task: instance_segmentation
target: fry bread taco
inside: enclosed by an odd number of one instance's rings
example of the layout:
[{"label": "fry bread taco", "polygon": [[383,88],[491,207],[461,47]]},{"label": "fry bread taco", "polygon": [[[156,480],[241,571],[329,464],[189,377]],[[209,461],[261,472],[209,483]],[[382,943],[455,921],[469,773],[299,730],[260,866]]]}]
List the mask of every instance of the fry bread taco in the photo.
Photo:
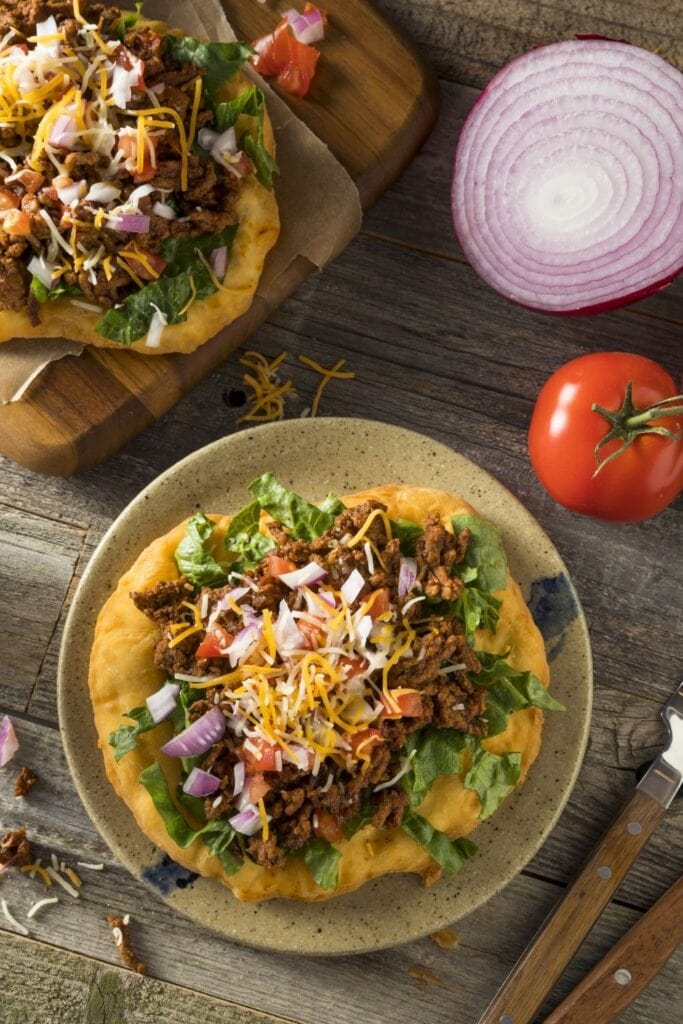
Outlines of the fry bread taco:
[{"label": "fry bread taco", "polygon": [[356,888],[371,878],[393,872],[415,872],[428,882],[459,870],[477,848],[466,836],[525,778],[540,749],[543,709],[562,709],[547,691],[549,673],[543,642],[507,566],[499,531],[459,498],[434,490],[388,485],[338,500],[331,494],[317,506],[290,492],[267,472],[250,486],[253,501],[233,517],[200,513],[146,547],[98,615],[88,682],[107,775],[149,839],[188,869],[221,880],[243,901],[283,897],[318,901]]},{"label": "fry bread taco", "polygon": [[146,354],[193,351],[250,307],[267,255],[279,236],[279,215],[273,191],[274,139],[262,92],[241,71],[252,50],[242,43],[203,42],[135,14],[79,0],[16,0],[3,4],[0,13],[0,339],[62,337],[98,346],[131,348]]}]

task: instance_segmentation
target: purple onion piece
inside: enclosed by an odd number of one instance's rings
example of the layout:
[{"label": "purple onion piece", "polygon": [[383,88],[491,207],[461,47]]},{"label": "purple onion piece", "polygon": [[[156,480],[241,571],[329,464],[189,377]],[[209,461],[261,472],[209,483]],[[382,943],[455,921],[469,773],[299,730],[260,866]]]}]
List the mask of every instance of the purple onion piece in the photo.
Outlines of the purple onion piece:
[{"label": "purple onion piece", "polygon": [[5,715],[0,723],[0,767],[4,766],[12,759],[19,748],[19,744],[12,721],[8,715]]},{"label": "purple onion piece", "polygon": [[210,264],[217,278],[222,282],[225,276],[227,269],[228,253],[227,246],[222,246],[212,251],[210,258]]},{"label": "purple onion piece", "polygon": [[202,798],[210,795],[216,791],[220,784],[220,780],[214,775],[199,768],[195,767],[191,771],[184,783],[182,788],[185,793],[191,796]]},{"label": "purple onion piece", "polygon": [[160,723],[170,716],[176,707],[180,688],[178,684],[167,682],[157,691],[146,699],[146,703],[152,718],[155,723]]},{"label": "purple onion piece", "polygon": [[401,597],[406,596],[414,586],[417,578],[417,564],[415,559],[411,557],[401,557],[400,564],[398,582],[398,595]]},{"label": "purple onion piece", "polygon": [[143,214],[122,214],[116,220],[115,228],[120,231],[134,233],[148,233],[150,225],[150,217]]},{"label": "purple onion piece", "polygon": [[241,811],[229,819],[230,825],[238,832],[247,836],[253,836],[262,828],[261,818],[258,810],[253,804],[249,804]]},{"label": "purple onion piece", "polygon": [[234,777],[233,796],[237,796],[244,790],[246,779],[246,767],[243,761],[238,761],[234,766]]},{"label": "purple onion piece", "polygon": [[246,626],[236,634],[227,651],[231,666],[234,668],[240,660],[258,639],[262,630],[262,625],[254,623]]},{"label": "purple onion piece", "polygon": [[161,747],[161,752],[170,756],[179,757],[189,757],[204,753],[208,750],[223,737],[226,727],[226,718],[218,707],[211,709],[188,727]]},{"label": "purple onion piece", "polygon": [[357,569],[353,569],[341,588],[341,592],[349,605],[353,603],[359,595],[365,584],[365,579]]},{"label": "purple onion piece", "polygon": [[291,611],[287,604],[283,599],[280,603],[277,620],[274,624],[273,629],[277,648],[280,653],[300,647],[303,642],[303,637],[297,626]]},{"label": "purple onion piece", "polygon": [[320,581],[327,576],[327,570],[315,562],[310,562],[304,567],[291,571],[279,574],[279,579],[292,589],[312,584]]}]

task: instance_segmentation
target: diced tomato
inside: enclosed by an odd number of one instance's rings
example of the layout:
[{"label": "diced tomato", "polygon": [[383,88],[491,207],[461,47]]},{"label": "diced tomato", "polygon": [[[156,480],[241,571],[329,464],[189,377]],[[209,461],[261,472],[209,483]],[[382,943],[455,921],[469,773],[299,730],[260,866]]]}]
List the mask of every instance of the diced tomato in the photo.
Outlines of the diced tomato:
[{"label": "diced tomato", "polygon": [[367,667],[367,661],[363,658],[359,656],[353,657],[342,656],[339,660],[339,667],[344,671],[346,680],[364,672]]},{"label": "diced tomato", "polygon": [[344,838],[343,830],[339,822],[335,816],[328,812],[323,810],[317,810],[315,816],[317,822],[314,826],[315,835],[331,843],[335,843]]},{"label": "diced tomato", "polygon": [[223,627],[214,623],[210,631],[208,631],[196,650],[195,654],[197,658],[209,658],[225,656],[229,647],[233,640],[233,636]]},{"label": "diced tomato", "polygon": [[253,804],[260,800],[269,792],[271,788],[270,784],[266,780],[263,772],[256,772],[250,776],[248,785],[249,791],[249,798]]},{"label": "diced tomato", "polygon": [[270,576],[278,576],[293,571],[298,567],[291,561],[272,554],[267,557],[267,570]]},{"label": "diced tomato", "polygon": [[249,741],[257,750],[257,754],[245,747],[241,748],[240,755],[247,765],[247,770],[252,769],[257,772],[273,771],[277,771],[276,757],[279,747],[275,744],[271,744],[264,740],[258,739],[253,739]]},{"label": "diced tomato", "polygon": [[[132,252],[128,253],[128,258],[132,263],[137,274],[144,280],[155,280],[165,270],[167,263],[163,258],[155,254],[145,250],[139,249],[140,256],[143,257],[144,261],[136,259]],[[151,274],[146,265],[147,262],[156,273]]]},{"label": "diced tomato", "polygon": [[31,224],[30,217],[23,211],[14,209],[10,209],[4,216],[2,220],[2,227],[5,232],[12,236],[19,236],[28,237],[31,233]]},{"label": "diced tomato", "polygon": [[[419,693],[415,692],[406,692],[388,691],[393,699],[391,702],[383,693],[382,698],[383,709],[381,714],[381,718],[398,719],[402,717],[420,717],[423,712],[421,697]],[[394,701],[398,706],[398,712],[395,708]]]},{"label": "diced tomato", "polygon": [[273,32],[256,40],[252,45],[256,52],[256,56],[252,58],[252,63],[257,71],[267,77],[277,76],[276,82],[283,90],[301,98],[307,93],[316,68],[319,51],[313,47],[299,42],[292,33],[287,19],[283,19]]},{"label": "diced tomato", "polygon": [[0,189],[0,211],[5,211],[18,208],[20,204],[20,198],[10,191],[5,189]]},{"label": "diced tomato", "polygon": [[41,186],[45,180],[43,175],[38,172],[25,168],[13,175],[13,179],[21,183],[26,189],[28,193],[35,193]]},{"label": "diced tomato", "polygon": [[137,172],[137,138],[135,133],[120,134],[117,140],[117,148],[125,155],[124,166],[132,174],[134,182],[139,184],[150,181],[157,174],[157,169],[152,162],[148,142],[150,141],[155,151],[159,136],[147,134],[145,144],[145,151],[142,172]]},{"label": "diced tomato", "polygon": [[306,620],[300,619],[297,622],[297,626],[303,637],[303,646],[307,649],[313,650],[317,649],[320,640],[326,635],[321,621],[320,625],[316,625]]},{"label": "diced tomato", "polygon": [[349,737],[352,754],[355,758],[367,757],[374,747],[383,742],[381,731],[374,728],[369,728],[353,734]]},{"label": "diced tomato", "polygon": [[388,588],[384,587],[375,591],[371,594],[369,599],[371,603],[368,612],[373,620],[378,619],[381,615],[390,610],[391,606],[390,601],[390,596]]}]

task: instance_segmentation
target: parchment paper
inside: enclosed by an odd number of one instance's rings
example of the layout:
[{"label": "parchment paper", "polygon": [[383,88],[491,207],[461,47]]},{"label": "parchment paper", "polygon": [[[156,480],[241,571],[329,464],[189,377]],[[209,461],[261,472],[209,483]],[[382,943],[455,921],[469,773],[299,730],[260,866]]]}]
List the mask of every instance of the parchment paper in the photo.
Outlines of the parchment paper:
[{"label": "parchment paper", "polygon": [[[255,298],[255,305],[264,302],[271,309],[281,299],[278,278],[301,255],[317,268],[322,268],[342,250],[359,230],[362,214],[357,190],[349,175],[328,149],[271,89],[257,75],[252,75],[264,90],[275,133],[280,174],[276,179],[276,192],[281,216],[281,234],[277,244],[269,254]],[[49,363],[66,355],[81,353],[83,346],[79,343],[50,339],[18,340],[0,345],[0,403],[16,402]],[[235,39],[235,35],[218,0],[145,0],[144,13],[148,18],[161,20],[199,38],[227,41]],[[222,338],[234,336],[236,345],[245,334],[241,318],[221,333]],[[254,4],[258,0],[243,0]]]}]

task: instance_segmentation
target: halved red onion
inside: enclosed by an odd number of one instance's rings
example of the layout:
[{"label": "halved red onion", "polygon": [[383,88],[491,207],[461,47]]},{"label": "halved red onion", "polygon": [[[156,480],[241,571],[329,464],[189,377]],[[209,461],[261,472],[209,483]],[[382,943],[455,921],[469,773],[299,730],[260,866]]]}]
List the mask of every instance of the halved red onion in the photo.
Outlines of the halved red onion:
[{"label": "halved red onion", "polygon": [[189,774],[182,787],[183,791],[189,795],[201,798],[208,796],[215,792],[220,784],[220,780],[214,775],[199,768],[194,767]]},{"label": "halved red onion", "polygon": [[4,766],[12,759],[19,748],[19,744],[12,721],[8,715],[5,715],[0,723],[0,767]]},{"label": "halved red onion", "polygon": [[230,824],[235,830],[235,831],[247,836],[253,836],[262,828],[261,818],[257,807],[253,804],[248,804],[242,811],[228,819]]},{"label": "halved red onion", "polygon": [[253,623],[246,626],[236,634],[227,652],[231,665],[234,669],[242,658],[258,639],[262,631],[262,625]]},{"label": "halved red onion", "polygon": [[74,146],[78,135],[76,122],[74,118],[65,114],[60,114],[53,124],[48,136],[48,141],[51,145],[63,148],[70,149]]},{"label": "halved red onion", "polygon": [[150,225],[150,217],[142,214],[122,214],[116,219],[115,226],[116,230],[134,233],[148,233]]},{"label": "halved red onion", "polygon": [[411,557],[401,557],[400,564],[398,582],[398,595],[402,597],[406,595],[411,590],[415,583],[417,578],[417,564],[415,559]]},{"label": "halved red onion", "polygon": [[683,270],[683,75],[660,57],[628,43],[599,39],[569,40],[538,48],[512,61],[495,76],[476,103],[463,128],[457,150],[452,193],[454,224],[461,244],[474,269],[499,293],[530,308],[552,313],[577,314],[607,310],[648,295],[667,285]]},{"label": "halved red onion", "polygon": [[210,258],[210,264],[218,279],[222,282],[225,276],[227,269],[227,259],[228,257],[227,246],[222,246],[212,251]]},{"label": "halved red onion", "polygon": [[279,574],[279,579],[292,589],[309,585],[320,581],[327,576],[327,570],[315,562],[311,562],[303,567],[292,571]]},{"label": "halved red onion", "polygon": [[239,761],[234,765],[233,774],[233,796],[238,796],[244,789],[246,778],[246,767],[243,761]]},{"label": "halved red onion", "polygon": [[341,591],[348,604],[352,604],[356,599],[365,585],[365,579],[358,570],[354,568],[342,586]]},{"label": "halved red onion", "polygon": [[216,707],[210,710],[160,748],[162,753],[176,757],[189,757],[204,753],[208,750],[223,737],[226,727],[226,720],[221,710]]},{"label": "halved red onion", "polygon": [[301,13],[294,9],[288,9],[283,16],[287,18],[295,38],[301,43],[308,44],[323,41],[325,33],[325,20],[321,11],[310,4],[307,10]]},{"label": "halved red onion", "polygon": [[303,643],[303,637],[298,628],[295,620],[285,600],[281,600],[279,607],[278,616],[273,626],[273,630],[277,649],[280,654],[286,653],[287,651],[301,647]]},{"label": "halved red onion", "polygon": [[157,691],[146,699],[146,703],[152,718],[155,723],[159,723],[168,718],[175,708],[180,690],[180,686],[174,683],[167,682]]}]

